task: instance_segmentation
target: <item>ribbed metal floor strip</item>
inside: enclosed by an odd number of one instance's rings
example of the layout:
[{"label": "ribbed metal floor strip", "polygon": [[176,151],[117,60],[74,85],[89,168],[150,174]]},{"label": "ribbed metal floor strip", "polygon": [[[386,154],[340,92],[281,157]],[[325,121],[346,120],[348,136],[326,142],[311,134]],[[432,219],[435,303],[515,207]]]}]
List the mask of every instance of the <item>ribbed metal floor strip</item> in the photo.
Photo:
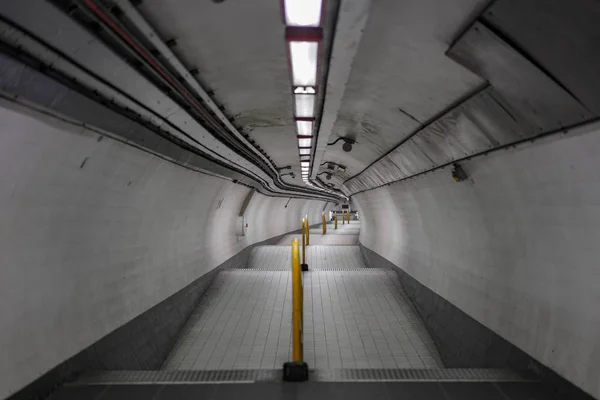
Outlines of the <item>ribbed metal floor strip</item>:
[{"label": "ribbed metal floor strip", "polygon": [[[390,271],[388,269],[380,268],[356,267],[322,267],[324,268],[317,267],[311,268],[310,266],[307,272],[332,271],[350,271],[368,273],[387,273]],[[280,271],[284,271],[291,272],[291,267],[274,267],[272,268],[234,268],[222,271],[225,272],[234,271],[274,271],[272,272]]]},{"label": "ribbed metal floor strip", "polygon": [[[376,269],[364,267],[360,268],[354,267],[327,267],[321,268],[317,267],[311,268],[310,267],[308,272],[315,271],[377,271],[379,270],[384,271],[388,271],[383,269]],[[283,268],[285,267],[275,267],[271,268],[248,268],[230,269],[226,271],[285,271],[292,272],[290,267]]]},{"label": "ribbed metal floor strip", "polygon": [[[310,380],[325,382],[407,381],[414,382],[520,382],[535,381],[532,376],[503,369],[336,369],[332,370],[310,370]],[[218,383],[243,383],[261,381],[282,381],[282,370],[277,370],[167,370],[145,371],[100,371],[88,372],[71,385],[136,384],[195,384]]]}]

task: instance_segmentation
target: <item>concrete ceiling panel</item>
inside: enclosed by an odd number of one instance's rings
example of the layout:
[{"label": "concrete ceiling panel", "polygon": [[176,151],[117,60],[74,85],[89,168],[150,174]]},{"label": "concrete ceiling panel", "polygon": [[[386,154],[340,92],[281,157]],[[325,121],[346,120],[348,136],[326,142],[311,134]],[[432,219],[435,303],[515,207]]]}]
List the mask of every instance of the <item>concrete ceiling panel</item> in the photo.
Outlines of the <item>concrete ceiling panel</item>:
[{"label": "concrete ceiling panel", "polygon": [[554,80],[533,64],[517,50],[504,41],[485,25],[477,22],[468,30],[461,37],[448,52],[449,56],[485,79],[493,86],[512,107],[513,111],[526,118],[537,133],[544,132],[564,127],[587,120],[591,117],[591,113]]},{"label": "concrete ceiling panel", "polygon": [[[186,66],[198,69],[198,79],[206,90],[214,91],[213,98],[222,105],[237,127],[264,148],[278,166],[288,165],[292,162],[298,163],[292,100],[285,43],[285,28],[282,21],[280,3],[269,0],[260,0],[248,2],[228,1],[217,3],[210,1],[182,0],[143,2],[138,10],[161,36],[163,40],[175,39],[177,44],[172,50]],[[271,144],[274,139],[278,145]]]},{"label": "concrete ceiling panel", "polygon": [[[465,22],[474,13],[478,12],[486,2],[475,0],[455,0],[442,2],[433,0],[419,1],[378,0],[372,3],[368,21],[358,50],[337,121],[334,125],[332,139],[339,135],[354,138],[358,143],[351,154],[358,162],[349,164],[348,176],[353,176],[398,144],[423,124],[482,83],[480,78],[445,56],[445,52]],[[329,152],[340,156],[337,149],[329,149],[323,159],[331,158]]]},{"label": "concrete ceiling panel", "polygon": [[596,0],[546,0],[541,2],[534,0],[502,0],[494,3],[482,16],[485,20],[509,38],[565,87],[590,110],[600,115],[600,82],[597,78],[597,74],[600,69],[600,53],[597,46],[600,41],[600,9]]}]

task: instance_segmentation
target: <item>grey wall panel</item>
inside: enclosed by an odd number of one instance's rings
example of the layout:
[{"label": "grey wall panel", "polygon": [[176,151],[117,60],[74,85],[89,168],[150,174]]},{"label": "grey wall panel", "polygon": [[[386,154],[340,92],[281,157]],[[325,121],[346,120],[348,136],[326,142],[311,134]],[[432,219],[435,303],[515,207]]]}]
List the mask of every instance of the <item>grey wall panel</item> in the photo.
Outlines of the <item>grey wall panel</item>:
[{"label": "grey wall panel", "polygon": [[447,54],[456,61],[488,81],[510,104],[512,108],[523,115],[539,133],[579,123],[592,117],[591,113],[559,85],[517,51],[481,23],[477,22],[467,30],[449,50]]},{"label": "grey wall panel", "polygon": [[424,153],[431,162],[431,166],[443,164],[450,161],[449,157],[443,149],[443,142],[440,141],[440,136],[433,134],[431,127],[421,132],[413,137],[412,140],[416,146]]},{"label": "grey wall panel", "polygon": [[[489,88],[470,99],[460,107],[464,116],[471,123],[472,127],[466,135],[468,141],[477,142],[466,145],[469,154],[471,154],[501,145],[513,142],[529,136],[533,134],[534,130],[530,124],[509,104],[495,88],[489,86]],[[460,135],[460,130],[455,134]]]},{"label": "grey wall panel", "polygon": [[397,165],[408,174],[411,175],[418,173],[431,168],[432,161],[424,155],[422,150],[418,147],[414,141],[409,139],[408,141],[403,144],[397,149],[390,153],[389,156],[393,163]]},{"label": "grey wall panel", "polygon": [[393,163],[389,157],[385,157],[376,164],[381,171],[382,176],[388,183],[390,179],[400,179],[406,176],[406,175],[397,165]]},{"label": "grey wall panel", "polygon": [[554,135],[461,163],[472,180],[458,183],[453,180],[448,168],[352,196],[361,216],[360,242],[399,267],[417,281],[505,339],[595,397],[600,399],[600,335],[598,249],[600,238],[600,123],[574,129],[566,135]]},{"label": "grey wall panel", "polygon": [[600,52],[597,47],[600,42],[600,9],[597,0],[501,0],[495,2],[483,15],[484,19],[505,35],[547,71],[551,74],[588,108],[596,115],[600,114],[600,81],[597,77],[600,66]]}]

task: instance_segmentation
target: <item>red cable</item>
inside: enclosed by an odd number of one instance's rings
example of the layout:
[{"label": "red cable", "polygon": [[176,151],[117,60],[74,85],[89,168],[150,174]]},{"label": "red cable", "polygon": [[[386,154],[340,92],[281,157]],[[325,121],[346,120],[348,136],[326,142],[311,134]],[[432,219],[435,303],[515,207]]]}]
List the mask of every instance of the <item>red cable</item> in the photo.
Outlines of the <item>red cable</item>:
[{"label": "red cable", "polygon": [[99,18],[107,24],[141,56],[149,63],[150,63],[155,70],[184,96],[187,100],[193,104],[198,111],[206,117],[206,113],[202,106],[189,94],[187,90],[176,81],[174,81],[166,71],[141,47],[122,29],[100,8],[95,3],[93,0],[85,0],[89,8],[97,14]]}]

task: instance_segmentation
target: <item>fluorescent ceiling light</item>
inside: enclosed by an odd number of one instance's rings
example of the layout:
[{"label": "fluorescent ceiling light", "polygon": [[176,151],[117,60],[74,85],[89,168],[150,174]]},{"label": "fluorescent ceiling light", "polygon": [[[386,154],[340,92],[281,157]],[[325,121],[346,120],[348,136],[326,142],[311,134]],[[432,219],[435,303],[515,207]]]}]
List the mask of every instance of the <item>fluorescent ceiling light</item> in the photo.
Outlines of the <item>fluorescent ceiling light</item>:
[{"label": "fluorescent ceiling light", "polygon": [[310,155],[311,149],[299,149],[299,154],[302,155]]},{"label": "fluorescent ceiling light", "polygon": [[297,94],[293,97],[295,97],[296,117],[305,118],[314,118],[314,113],[315,95],[309,94]]},{"label": "fluorescent ceiling light", "polygon": [[309,163],[310,165],[309,161],[303,161],[300,163],[302,167],[309,167]]},{"label": "fluorescent ceiling light", "polygon": [[293,81],[293,86],[316,86],[317,66],[318,42],[296,41],[289,42],[292,71]]},{"label": "fluorescent ceiling light", "polygon": [[299,140],[298,138],[298,143],[299,147],[311,147],[312,138],[301,138]]},{"label": "fluorescent ceiling light", "polygon": [[284,0],[286,25],[291,26],[300,26],[315,27],[320,25],[321,15],[321,0]]},{"label": "fluorescent ceiling light", "polygon": [[315,88],[313,87],[305,87],[299,86],[301,87],[297,87],[294,91],[295,94],[315,94],[316,92]]},{"label": "fluorescent ceiling light", "polygon": [[296,121],[298,135],[303,136],[312,136],[312,133],[313,121]]}]

